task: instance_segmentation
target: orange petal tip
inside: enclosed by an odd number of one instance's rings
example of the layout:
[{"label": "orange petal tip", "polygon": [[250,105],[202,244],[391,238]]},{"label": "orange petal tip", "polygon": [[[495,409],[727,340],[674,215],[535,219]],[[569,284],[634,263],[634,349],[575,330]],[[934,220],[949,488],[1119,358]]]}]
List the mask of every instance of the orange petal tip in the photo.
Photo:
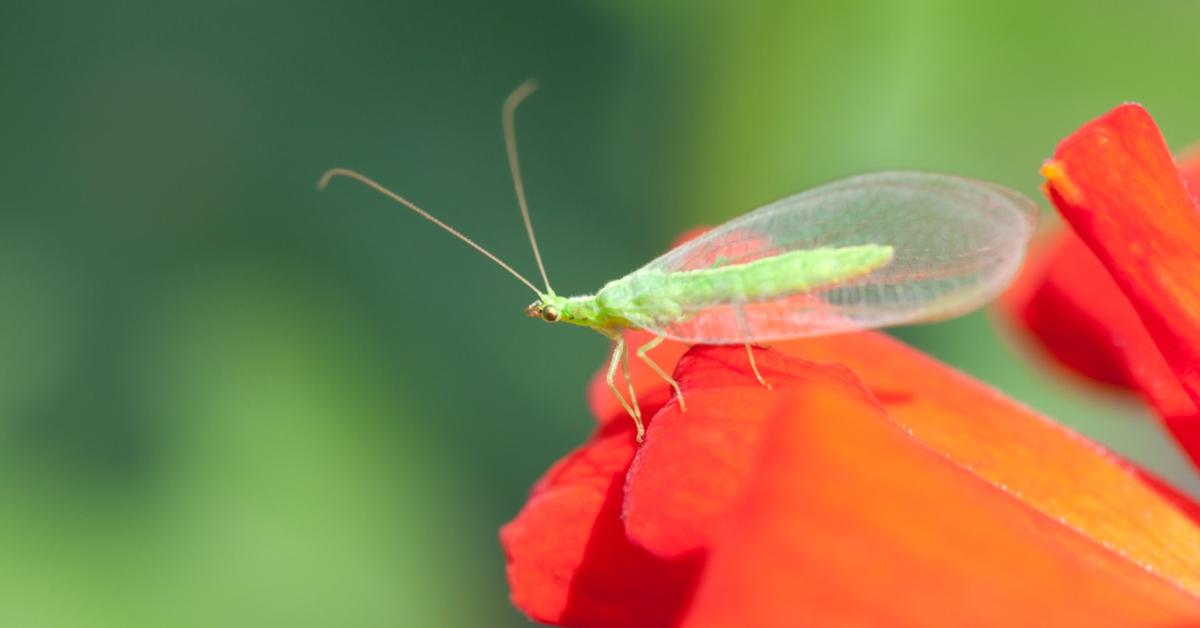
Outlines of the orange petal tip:
[{"label": "orange petal tip", "polygon": [[1063,163],[1057,160],[1047,160],[1040,170],[1041,175],[1046,178],[1048,186],[1052,188],[1067,201],[1076,204],[1082,203],[1083,197],[1082,192],[1068,176]]}]

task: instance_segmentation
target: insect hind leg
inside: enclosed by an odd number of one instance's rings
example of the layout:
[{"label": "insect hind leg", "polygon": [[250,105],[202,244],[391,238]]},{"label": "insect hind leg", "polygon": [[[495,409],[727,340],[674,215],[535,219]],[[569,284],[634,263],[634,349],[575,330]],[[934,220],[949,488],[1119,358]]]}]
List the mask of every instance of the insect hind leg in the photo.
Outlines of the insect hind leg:
[{"label": "insect hind leg", "polygon": [[747,354],[750,366],[755,376],[759,382],[761,384],[769,390],[773,388],[771,384],[764,379],[757,367],[752,345],[749,342],[744,344]]},{"label": "insect hind leg", "polygon": [[683,394],[677,381],[656,363],[647,355],[648,351],[652,350],[665,340],[665,335],[660,335],[641,346],[636,353],[639,359],[646,363],[652,370],[669,384],[673,389],[681,412],[686,412],[686,407]]}]

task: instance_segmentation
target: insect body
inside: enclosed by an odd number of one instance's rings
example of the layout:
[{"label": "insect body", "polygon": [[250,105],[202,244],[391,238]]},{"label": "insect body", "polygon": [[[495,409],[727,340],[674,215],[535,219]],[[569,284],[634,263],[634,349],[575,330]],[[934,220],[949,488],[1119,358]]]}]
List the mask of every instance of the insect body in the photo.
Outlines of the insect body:
[{"label": "insect body", "polygon": [[893,247],[876,245],[861,245],[847,247],[792,251],[780,255],[738,264],[669,273],[655,269],[645,269],[609,283],[595,295],[565,298],[546,294],[527,309],[527,315],[598,329],[612,330],[641,326],[630,321],[634,318],[663,325],[686,321],[691,311],[721,302],[768,300],[832,285],[867,273],[892,261]]},{"label": "insect body", "polygon": [[[739,217],[673,249],[638,270],[603,286],[595,295],[563,297],[551,289],[532,228],[519,170],[513,120],[514,108],[535,89],[529,81],[508,96],[502,116],[510,166],[523,219],[546,290],[542,290],[473,241],[367,177],[350,170],[332,169],[320,180],[322,188],[336,175],[354,178],[393,198],[467,243],[518,278],[538,295],[525,314],[551,322],[562,322],[591,328],[614,342],[606,382],[636,424],[639,442],[645,433],[628,370],[629,352],[621,332],[628,329],[645,329],[657,335],[635,353],[674,388],[680,408],[686,403],[677,383],[646,354],[666,338],[688,343],[745,345],[752,369],[764,385],[770,386],[757,371],[750,345],[782,339],[831,334],[905,323],[934,321],[962,314],[987,302],[1009,283],[1019,266],[1036,221],[1037,205],[1017,192],[992,184],[948,175],[907,172],[888,172],[851,177],[776,202]],[[619,367],[623,371],[629,399],[622,395],[614,380]]]}]

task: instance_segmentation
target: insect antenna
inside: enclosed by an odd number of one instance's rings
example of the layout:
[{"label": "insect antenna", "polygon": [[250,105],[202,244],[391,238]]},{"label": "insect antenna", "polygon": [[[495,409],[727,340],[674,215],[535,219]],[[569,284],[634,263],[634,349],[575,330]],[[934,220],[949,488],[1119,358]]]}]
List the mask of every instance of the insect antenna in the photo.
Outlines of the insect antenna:
[{"label": "insect antenna", "polygon": [[355,171],[343,168],[333,168],[323,174],[318,183],[318,189],[324,189],[334,177],[342,176],[353,179],[362,183],[410,209],[422,217],[448,232],[476,250],[510,273],[540,296],[541,292],[527,279],[502,260],[466,236],[420,208],[410,201],[392,191],[370,178]]},{"label": "insect antenna", "polygon": [[549,281],[540,253],[532,225],[521,175],[519,163],[515,130],[515,109],[538,88],[536,79],[528,79],[516,88],[505,100],[502,109],[502,123],[510,169],[513,180],[517,198],[524,223],[539,270],[545,283],[547,294],[554,294]]}]

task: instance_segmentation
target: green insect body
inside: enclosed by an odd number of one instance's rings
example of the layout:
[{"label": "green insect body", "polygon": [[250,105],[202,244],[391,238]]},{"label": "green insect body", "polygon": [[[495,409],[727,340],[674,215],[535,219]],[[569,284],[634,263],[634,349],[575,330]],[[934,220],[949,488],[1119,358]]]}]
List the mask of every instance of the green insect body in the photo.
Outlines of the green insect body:
[{"label": "green insect body", "polygon": [[739,264],[726,264],[710,268],[667,273],[656,269],[644,269],[608,283],[597,294],[571,297],[544,294],[526,310],[528,316],[544,318],[547,310],[559,321],[605,331],[640,327],[630,319],[648,319],[664,325],[685,321],[690,312],[721,303],[765,301],[806,292],[861,277],[891,262],[895,250],[889,246],[868,244],[834,248],[830,247],[792,251]]},{"label": "green insect body", "polygon": [[[530,80],[516,89],[503,104],[502,119],[508,157],[519,207],[545,289],[539,288],[482,246],[368,177],[351,170],[334,168],[320,178],[321,189],[336,175],[355,179],[396,201],[463,241],[517,278],[539,296],[525,311],[529,316],[591,328],[613,341],[606,383],[636,424],[639,443],[645,432],[628,368],[629,353],[622,331],[633,329],[651,331],[656,337],[634,353],[671,386],[681,411],[686,407],[678,383],[647,354],[667,338],[690,344],[744,344],[751,368],[762,384],[769,387],[756,368],[751,344],[944,319],[975,309],[997,295],[1015,276],[1036,223],[1037,205],[1019,193],[994,184],[947,175],[907,172],[882,172],[836,181],[756,209],[675,248],[627,276],[610,282],[592,296],[560,297],[551,289],[531,223],[517,157],[514,110],[536,88]],[[613,380],[621,366],[628,394],[628,401]]]}]

